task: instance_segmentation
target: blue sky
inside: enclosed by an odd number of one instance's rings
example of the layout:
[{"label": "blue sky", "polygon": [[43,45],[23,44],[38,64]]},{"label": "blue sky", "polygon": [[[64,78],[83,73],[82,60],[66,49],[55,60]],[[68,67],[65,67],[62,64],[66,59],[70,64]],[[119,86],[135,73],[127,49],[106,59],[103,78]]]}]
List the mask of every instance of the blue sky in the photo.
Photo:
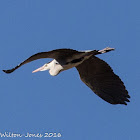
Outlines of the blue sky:
[{"label": "blue sky", "polygon": [[[54,132],[63,134],[61,138],[49,138],[53,140],[97,140],[123,140],[125,139],[130,140],[139,139],[140,121],[140,112],[139,108],[140,104],[139,83],[140,78],[139,65],[139,61],[140,43],[139,39],[140,33],[140,11],[139,7],[140,3],[138,0],[118,0],[116,1],[110,0],[42,0],[0,0],[0,49],[0,69],[8,69],[13,67],[33,54],[39,52],[60,48],[70,48],[80,50],[102,49],[109,46],[117,49],[113,52],[98,56],[108,62],[114,70],[115,73],[119,75],[124,82],[128,90],[131,97],[131,101],[128,106],[120,105],[111,105],[102,100],[98,97],[85,85],[80,80],[78,73],[75,68],[66,71],[55,77],[49,76],[48,71],[32,74],[31,72],[45,63],[49,61],[49,59],[44,59],[35,61],[22,67],[10,75],[0,72],[1,77],[0,108],[0,133],[9,132],[25,134],[28,132],[31,133],[37,133]],[[18,139],[28,139],[23,137]],[[7,139],[11,138],[3,138]],[[48,138],[40,138],[44,139]]]}]

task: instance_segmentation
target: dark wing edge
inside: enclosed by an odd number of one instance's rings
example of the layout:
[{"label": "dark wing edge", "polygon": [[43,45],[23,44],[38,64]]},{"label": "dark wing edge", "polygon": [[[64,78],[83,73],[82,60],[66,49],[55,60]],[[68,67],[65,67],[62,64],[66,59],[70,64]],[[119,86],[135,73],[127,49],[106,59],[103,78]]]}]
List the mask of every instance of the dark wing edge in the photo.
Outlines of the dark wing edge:
[{"label": "dark wing edge", "polygon": [[13,72],[17,69],[23,65],[35,60],[45,58],[49,58],[58,59],[59,56],[60,58],[63,54],[67,54],[68,50],[70,53],[77,53],[77,51],[76,50],[68,49],[58,49],[50,51],[46,52],[43,52],[37,53],[33,55],[21,63],[15,67],[11,69],[7,70],[4,70],[2,71],[8,74]]},{"label": "dark wing edge", "polygon": [[7,70],[4,70],[2,71],[8,74],[13,72],[17,69],[23,65],[35,60],[43,58],[51,58],[51,54],[49,57],[49,52],[42,52],[35,54],[30,57],[15,67],[11,69]]},{"label": "dark wing edge", "polygon": [[128,98],[130,98],[129,94],[128,96],[128,92],[125,87],[124,84],[119,77],[119,76],[116,75],[111,68],[106,62],[102,60],[97,57],[93,56],[94,57],[91,57],[87,60],[86,60],[81,64],[76,67],[80,75],[81,80],[96,94],[101,98],[106,101],[112,104],[122,104],[127,105],[127,102],[130,102]]},{"label": "dark wing edge", "polygon": [[[8,74],[12,73],[13,72],[17,69],[23,65],[35,60],[45,58],[50,58],[57,59],[61,58],[62,59],[66,57],[67,56],[73,55],[78,53],[82,53],[83,52],[79,52],[75,50],[71,49],[67,49],[63,48],[65,49],[58,49],[46,52],[43,52],[37,53],[33,55],[21,63],[15,67],[11,69],[7,70],[4,70],[2,71]],[[108,47],[104,49],[99,51],[94,50],[93,52],[90,53],[95,53],[94,55],[108,52],[112,50],[114,50],[114,48],[110,48]]]}]

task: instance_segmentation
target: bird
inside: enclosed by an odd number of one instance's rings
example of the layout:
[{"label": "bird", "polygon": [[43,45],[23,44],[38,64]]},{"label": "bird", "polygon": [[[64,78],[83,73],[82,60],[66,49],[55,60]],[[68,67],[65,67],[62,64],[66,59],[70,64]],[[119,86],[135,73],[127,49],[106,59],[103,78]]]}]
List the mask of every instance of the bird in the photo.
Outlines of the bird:
[{"label": "bird", "polygon": [[97,55],[109,52],[114,50],[114,48],[107,47],[101,50],[96,50],[76,51],[78,50],[63,48],[65,49],[57,49],[50,51],[37,53],[31,56],[27,59],[15,67],[11,69],[2,71],[8,74],[13,72],[17,69],[23,65],[35,60],[43,58],[52,58],[53,60],[45,64],[41,67],[37,69],[32,72],[33,73],[40,71],[44,71],[49,70],[49,72],[51,76],[55,76],[59,74],[61,72],[69,69],[74,67],[78,70],[80,77],[81,80],[97,95],[102,99],[107,102],[114,105],[119,104],[127,105],[127,102],[130,102],[129,97],[130,99],[130,97],[126,88],[123,82],[119,77],[119,76],[115,74],[113,70],[105,61],[101,59],[96,56]]}]

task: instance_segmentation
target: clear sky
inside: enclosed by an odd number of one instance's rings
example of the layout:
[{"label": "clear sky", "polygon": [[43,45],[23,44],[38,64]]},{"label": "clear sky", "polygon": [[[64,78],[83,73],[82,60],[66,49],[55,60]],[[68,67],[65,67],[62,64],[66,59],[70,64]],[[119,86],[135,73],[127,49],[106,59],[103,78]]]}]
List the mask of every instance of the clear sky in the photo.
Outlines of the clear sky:
[{"label": "clear sky", "polygon": [[[35,53],[60,48],[70,48],[78,50],[87,50],[102,49],[108,46],[115,48],[117,50],[98,56],[108,62],[114,70],[115,73],[119,75],[124,82],[128,90],[131,97],[131,101],[128,106],[120,105],[112,105],[104,101],[94,94],[85,84],[81,82],[78,73],[75,68],[69,70],[59,74],[58,76],[53,77],[49,75],[48,71],[35,73],[33,74],[30,72],[51,60],[45,59],[35,61],[22,67],[11,74],[7,75],[1,71],[0,74],[1,78],[0,91],[0,133],[9,132],[24,134],[28,133],[41,133],[50,132],[63,134],[61,138],[49,138],[52,140],[125,140],[138,140],[140,135],[140,95],[139,91],[140,71],[139,55],[140,49],[140,1],[138,0],[82,0],[0,0],[0,69],[8,69],[13,67]],[[27,138],[17,138],[18,140]],[[40,139],[49,139],[43,137]]]}]

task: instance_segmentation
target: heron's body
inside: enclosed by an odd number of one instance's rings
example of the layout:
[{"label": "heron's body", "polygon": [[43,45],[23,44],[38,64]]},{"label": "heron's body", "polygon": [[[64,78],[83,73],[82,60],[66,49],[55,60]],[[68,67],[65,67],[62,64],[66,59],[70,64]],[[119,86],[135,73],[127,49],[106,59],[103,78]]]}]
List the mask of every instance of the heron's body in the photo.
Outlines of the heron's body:
[{"label": "heron's body", "polygon": [[23,65],[32,61],[42,58],[53,58],[52,62],[47,63],[34,71],[33,72],[49,70],[50,75],[54,76],[58,75],[61,71],[67,70],[73,67],[76,67],[80,75],[81,80],[94,92],[100,97],[106,101],[112,104],[123,104],[127,105],[126,101],[127,102],[129,102],[128,98],[130,98],[126,89],[123,82],[121,80],[113,71],[109,65],[104,61],[100,59],[95,56],[96,55],[108,52],[115,49],[109,48],[105,48],[105,49],[98,51],[99,50],[87,51],[78,51],[70,49],[59,49],[47,52],[38,53],[30,57],[24,61],[14,68],[9,70],[2,70],[6,73],[10,73],[17,69]]}]

